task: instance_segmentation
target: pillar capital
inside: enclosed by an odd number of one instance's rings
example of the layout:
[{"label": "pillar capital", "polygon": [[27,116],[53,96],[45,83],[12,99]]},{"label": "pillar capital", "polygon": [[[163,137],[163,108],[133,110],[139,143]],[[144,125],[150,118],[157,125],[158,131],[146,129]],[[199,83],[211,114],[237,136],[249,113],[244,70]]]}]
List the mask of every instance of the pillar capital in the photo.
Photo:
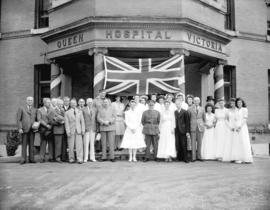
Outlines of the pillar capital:
[{"label": "pillar capital", "polygon": [[108,53],[108,49],[103,47],[97,47],[89,49],[88,55],[89,54],[91,56],[95,54],[95,55],[100,54],[104,55]]},{"label": "pillar capital", "polygon": [[190,52],[188,50],[181,48],[174,48],[170,50],[170,54],[172,55],[176,55],[176,54],[188,56],[190,55]]},{"label": "pillar capital", "polygon": [[217,65],[224,65],[222,66],[227,65],[227,60],[218,59],[220,60],[217,61]]}]

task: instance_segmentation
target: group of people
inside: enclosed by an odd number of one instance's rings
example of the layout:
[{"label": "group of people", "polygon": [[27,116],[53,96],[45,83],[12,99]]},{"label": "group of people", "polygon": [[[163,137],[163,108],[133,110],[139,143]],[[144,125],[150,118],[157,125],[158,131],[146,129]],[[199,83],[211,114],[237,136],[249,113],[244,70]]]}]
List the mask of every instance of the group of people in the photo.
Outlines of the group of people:
[{"label": "group of people", "polygon": [[[36,132],[40,133],[40,163],[46,162],[45,156],[47,145],[49,153],[49,161],[61,162],[66,161],[72,163],[77,162],[81,164],[88,161],[96,162],[95,150],[102,150],[102,156],[100,161],[115,161],[115,150],[129,149],[129,162],[136,162],[137,149],[145,153],[144,161],[163,159],[168,162],[175,160],[187,162],[199,160],[211,160],[230,161],[238,163],[253,163],[247,125],[248,112],[244,102],[241,98],[231,100],[229,109],[225,108],[223,99],[219,100],[215,107],[213,97],[208,97],[205,108],[200,107],[200,98],[188,95],[185,103],[185,96],[181,94],[174,95],[173,94],[159,95],[153,94],[149,97],[136,95],[131,98],[116,96],[114,103],[107,97],[105,90],[101,90],[97,98],[79,99],[77,104],[77,100],[68,97],[60,98],[44,98],[42,107],[38,109],[33,108],[33,97],[27,97],[25,106],[19,108],[17,114],[17,121],[19,132],[22,137],[22,153],[21,164],[27,163],[27,144],[29,149],[29,163],[35,163],[34,154],[34,139]],[[101,142],[99,145],[94,142]]]}]

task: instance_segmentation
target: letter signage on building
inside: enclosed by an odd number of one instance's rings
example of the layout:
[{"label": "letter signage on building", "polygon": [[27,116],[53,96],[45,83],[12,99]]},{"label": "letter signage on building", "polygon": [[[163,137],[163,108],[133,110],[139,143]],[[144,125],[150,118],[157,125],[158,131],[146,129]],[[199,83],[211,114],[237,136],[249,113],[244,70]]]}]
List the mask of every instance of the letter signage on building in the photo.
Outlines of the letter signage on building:
[{"label": "letter signage on building", "polygon": [[71,46],[84,42],[84,34],[82,33],[78,34],[76,34],[62,39],[57,41],[56,44],[58,49],[64,48],[70,46]]},{"label": "letter signage on building", "polygon": [[219,52],[223,52],[223,48],[221,43],[204,37],[190,32],[187,32],[186,35],[187,41],[195,45],[205,48],[213,50]]},{"label": "letter signage on building", "polygon": [[130,29],[108,29],[105,31],[105,35],[106,39],[113,39],[111,40],[118,39],[125,39],[130,40],[128,39],[137,40],[169,40],[171,39],[171,35],[169,31],[163,30],[148,30]]}]

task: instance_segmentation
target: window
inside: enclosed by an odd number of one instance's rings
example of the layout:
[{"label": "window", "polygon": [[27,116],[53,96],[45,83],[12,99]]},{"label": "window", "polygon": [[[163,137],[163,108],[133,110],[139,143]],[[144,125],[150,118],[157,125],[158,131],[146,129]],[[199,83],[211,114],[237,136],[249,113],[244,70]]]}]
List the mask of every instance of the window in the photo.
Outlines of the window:
[{"label": "window", "polygon": [[270,36],[270,21],[267,21],[267,35]]},{"label": "window", "polygon": [[269,120],[270,122],[270,69],[268,69],[268,108]]},{"label": "window", "polygon": [[1,7],[2,3],[1,5],[1,0],[0,1],[0,34],[1,32],[1,15],[2,5]]},{"label": "window", "polygon": [[49,20],[48,11],[50,4],[50,0],[36,0],[35,3],[35,27],[36,29],[41,28],[45,28],[49,26]]},{"label": "window", "polygon": [[224,93],[225,101],[228,102],[232,97],[236,97],[236,75],[235,66],[231,66],[228,65],[224,66]]},{"label": "window", "polygon": [[42,104],[42,99],[45,97],[50,97],[50,86],[51,74],[51,70],[50,65],[46,64],[42,64],[40,65],[35,65],[34,70],[34,89],[35,101],[35,105],[36,107],[40,107]]},{"label": "window", "polygon": [[231,30],[235,30],[235,4],[234,0],[227,0],[227,11],[225,23],[225,29]]}]

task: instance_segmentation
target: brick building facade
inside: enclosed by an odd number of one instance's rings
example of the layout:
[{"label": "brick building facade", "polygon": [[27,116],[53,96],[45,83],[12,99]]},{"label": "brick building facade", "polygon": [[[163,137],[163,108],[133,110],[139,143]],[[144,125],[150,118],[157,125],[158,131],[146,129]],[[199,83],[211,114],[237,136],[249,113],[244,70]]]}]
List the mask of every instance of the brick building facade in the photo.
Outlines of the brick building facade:
[{"label": "brick building facade", "polygon": [[[185,58],[185,93],[196,95],[202,98],[204,104],[207,95],[214,95],[215,90],[214,73],[218,72],[224,75],[224,94],[226,100],[231,97],[241,96],[246,100],[249,110],[249,125],[265,124],[269,122],[270,80],[270,9],[268,1],[260,0],[145,0],[141,1],[127,0],[31,0],[0,0],[0,108],[0,132],[2,136],[7,131],[16,127],[15,115],[19,105],[23,104],[27,95],[34,95],[37,107],[41,102],[42,97],[54,94],[62,96],[67,95],[73,97],[93,97],[99,88],[94,85],[95,72],[102,67],[102,54],[120,57],[142,58],[140,57],[168,57],[174,54],[183,54]],[[62,81],[55,93],[51,93],[50,83],[54,75],[62,71]]]}]

